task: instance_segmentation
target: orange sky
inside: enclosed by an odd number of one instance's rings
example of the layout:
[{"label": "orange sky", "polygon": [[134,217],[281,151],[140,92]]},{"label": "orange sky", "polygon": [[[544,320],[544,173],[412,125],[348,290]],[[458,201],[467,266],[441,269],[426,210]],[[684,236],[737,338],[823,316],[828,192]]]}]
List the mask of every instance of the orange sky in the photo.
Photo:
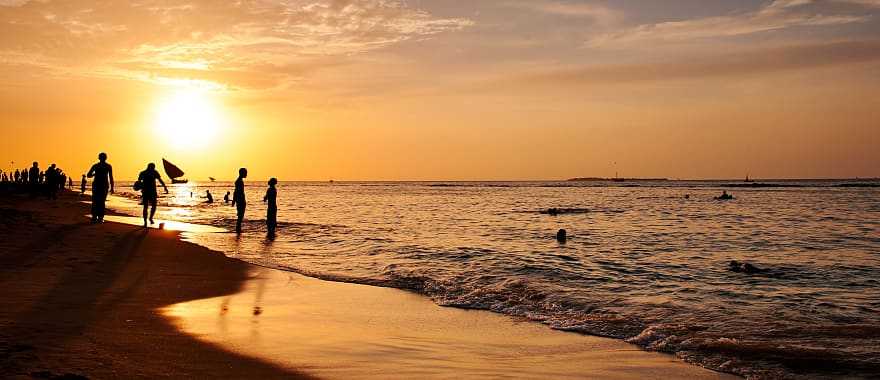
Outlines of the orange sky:
[{"label": "orange sky", "polygon": [[233,178],[239,165],[249,167],[255,180],[271,176],[287,180],[482,180],[561,179],[579,176],[606,176],[690,178],[880,177],[880,2],[873,0],[714,0],[624,1],[489,0],[480,2],[343,0],[221,2],[200,0],[122,2],[85,0],[55,1],[0,0],[0,135],[4,137],[0,168],[25,167],[29,161],[56,162],[72,174],[84,171],[100,151],[107,151],[119,178],[133,178],[145,164],[167,158],[184,168],[191,179]]}]

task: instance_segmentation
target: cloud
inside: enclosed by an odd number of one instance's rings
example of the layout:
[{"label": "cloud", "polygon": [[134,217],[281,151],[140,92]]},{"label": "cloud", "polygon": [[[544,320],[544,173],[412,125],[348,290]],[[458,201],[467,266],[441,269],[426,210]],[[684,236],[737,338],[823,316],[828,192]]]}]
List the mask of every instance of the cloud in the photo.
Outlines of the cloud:
[{"label": "cloud", "polygon": [[740,36],[794,27],[839,25],[867,21],[870,17],[862,15],[825,15],[805,12],[799,9],[814,2],[810,0],[775,0],[755,11],[746,13],[643,25],[621,31],[600,35],[587,41],[587,46],[594,47],[619,46],[643,42],[670,42],[723,37]]},{"label": "cloud", "polygon": [[507,6],[551,15],[570,17],[584,17],[591,18],[601,23],[606,24],[616,22],[622,18],[622,13],[618,11],[599,4],[591,3],[577,3],[554,1],[530,0],[526,1],[511,1],[506,3]]},{"label": "cloud", "polygon": [[880,0],[833,0],[836,2],[840,3],[844,3],[860,5],[868,7],[875,7],[880,8]]},{"label": "cloud", "polygon": [[0,0],[0,7],[15,7],[20,6],[30,1],[31,0]]},{"label": "cloud", "polygon": [[[4,1],[18,6],[0,8],[0,52],[7,62],[55,67],[69,75],[78,72],[84,75],[119,76],[142,80],[165,79],[191,79],[199,71],[237,74],[230,76],[238,79],[224,83],[222,75],[199,75],[218,81],[221,85],[242,86],[252,83],[283,85],[303,75],[302,65],[322,65],[328,57],[346,57],[394,45],[405,41],[423,39],[441,33],[454,31],[473,25],[472,21],[462,18],[439,18],[397,0],[293,0],[287,1],[259,0],[243,2],[204,0],[145,0],[136,2],[84,0],[14,2]],[[285,68],[295,68],[288,75],[283,72]]]},{"label": "cloud", "polygon": [[[502,86],[512,83],[529,86],[580,86],[698,79],[739,77],[831,66],[868,63],[880,61],[880,40],[851,41],[817,44],[811,44],[744,51],[734,53],[695,57],[683,57],[674,61],[637,64],[616,64],[561,68],[524,75],[512,80],[508,79],[497,82]],[[485,86],[491,88],[497,86]]]}]

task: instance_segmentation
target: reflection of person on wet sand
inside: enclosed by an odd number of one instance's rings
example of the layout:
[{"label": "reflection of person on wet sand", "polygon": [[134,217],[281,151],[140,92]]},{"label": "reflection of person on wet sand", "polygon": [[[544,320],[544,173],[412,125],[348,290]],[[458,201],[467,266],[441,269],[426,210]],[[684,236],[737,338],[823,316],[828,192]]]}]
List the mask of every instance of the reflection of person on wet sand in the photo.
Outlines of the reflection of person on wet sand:
[{"label": "reflection of person on wet sand", "polygon": [[277,206],[276,202],[277,192],[276,186],[278,182],[276,178],[271,178],[268,183],[269,186],[263,199],[264,202],[267,202],[267,215],[266,219],[267,229],[267,233],[270,238],[275,236],[275,232],[277,225]]},{"label": "reflection of person on wet sand", "polygon": [[157,209],[158,197],[156,183],[157,179],[162,185],[167,195],[169,193],[167,186],[162,179],[160,175],[155,169],[155,163],[150,163],[145,170],[140,173],[138,179],[142,193],[144,227],[147,227],[148,213],[148,207],[152,206],[149,215],[149,224],[155,224],[154,217]]},{"label": "reflection of person on wet sand", "polygon": [[107,158],[107,154],[103,152],[99,154],[99,162],[93,165],[87,174],[87,177],[95,179],[92,182],[92,223],[103,222],[105,213],[105,205],[109,190],[110,194],[114,192],[114,182],[112,170],[112,166],[106,162]]},{"label": "reflection of person on wet sand", "polygon": [[246,208],[246,199],[244,189],[244,180],[247,176],[248,173],[246,168],[239,168],[239,176],[235,182],[235,187],[233,195],[232,205],[237,207],[237,212],[236,233],[241,234],[242,230],[242,224]]}]

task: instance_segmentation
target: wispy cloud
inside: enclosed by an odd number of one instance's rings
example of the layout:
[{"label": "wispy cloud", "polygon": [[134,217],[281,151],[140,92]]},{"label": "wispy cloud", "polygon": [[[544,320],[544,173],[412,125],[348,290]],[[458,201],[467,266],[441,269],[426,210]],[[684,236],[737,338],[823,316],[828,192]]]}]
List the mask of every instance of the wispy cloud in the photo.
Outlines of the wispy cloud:
[{"label": "wispy cloud", "polygon": [[[203,0],[140,1],[136,2],[109,1],[100,4],[79,0],[55,1],[20,1],[0,0],[5,7],[0,8],[0,49],[7,63],[14,60],[19,64],[36,64],[63,69],[67,74],[76,69],[85,75],[116,75],[141,80],[190,79],[199,71],[226,73],[233,79],[224,84],[223,75],[208,75],[221,84],[246,87],[255,83],[281,85],[303,74],[302,65],[322,65],[328,57],[344,57],[471,26],[473,21],[462,18],[439,18],[395,0],[308,0],[276,1],[262,0],[243,2]],[[288,75],[283,71],[294,68]]]},{"label": "wispy cloud", "polygon": [[617,21],[621,19],[623,14],[616,10],[597,3],[571,2],[567,2],[547,0],[526,0],[524,1],[510,1],[505,4],[510,7],[528,10],[545,14],[569,17],[585,17],[590,18],[600,23],[609,24]]},{"label": "wispy cloud", "polygon": [[775,0],[755,11],[738,14],[642,25],[620,31],[600,35],[587,41],[587,45],[592,47],[619,46],[642,42],[671,42],[722,37],[740,36],[795,27],[839,25],[867,21],[870,16],[862,15],[836,14],[829,15],[806,12],[802,7],[812,4],[814,0]]},{"label": "wispy cloud", "polygon": [[880,0],[834,0],[835,2],[842,3],[846,3],[860,5],[868,7],[876,7],[880,8]]},{"label": "wispy cloud", "polygon": [[688,80],[697,79],[739,77],[834,66],[880,62],[880,40],[869,40],[800,45],[760,49],[753,49],[732,53],[685,57],[665,62],[649,62],[637,64],[616,64],[592,65],[577,67],[562,67],[525,74],[514,78],[506,78],[493,84],[481,83],[480,89],[496,89],[500,86],[546,86],[552,88],[571,86],[592,86],[599,85]]}]

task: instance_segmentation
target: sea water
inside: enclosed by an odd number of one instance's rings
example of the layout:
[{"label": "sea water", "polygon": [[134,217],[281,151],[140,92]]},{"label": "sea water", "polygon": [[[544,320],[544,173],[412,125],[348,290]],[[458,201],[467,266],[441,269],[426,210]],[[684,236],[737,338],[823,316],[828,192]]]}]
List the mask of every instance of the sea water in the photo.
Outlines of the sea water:
[{"label": "sea water", "polygon": [[[675,353],[689,362],[742,374],[813,375],[844,374],[869,377],[880,372],[880,187],[849,187],[853,183],[828,181],[783,181],[784,187],[733,187],[727,182],[661,181],[653,182],[497,182],[281,183],[278,187],[279,224],[276,239],[266,238],[264,183],[247,183],[248,205],[244,233],[185,233],[186,239],[252,263],[327,279],[409,289],[422,293],[441,305],[482,309],[543,322],[554,328],[623,339],[648,349]],[[173,186],[171,194],[161,198],[160,218],[234,229],[235,209],[222,201],[233,184],[217,182]],[[752,274],[729,271],[729,261],[748,262],[765,271]],[[137,214],[133,193],[115,204]],[[733,193],[734,201],[715,200],[723,188]],[[558,229],[567,229],[569,240],[563,244],[555,240]],[[212,192],[215,203],[205,204],[205,190]],[[561,214],[547,213],[550,208],[563,209]]]}]

